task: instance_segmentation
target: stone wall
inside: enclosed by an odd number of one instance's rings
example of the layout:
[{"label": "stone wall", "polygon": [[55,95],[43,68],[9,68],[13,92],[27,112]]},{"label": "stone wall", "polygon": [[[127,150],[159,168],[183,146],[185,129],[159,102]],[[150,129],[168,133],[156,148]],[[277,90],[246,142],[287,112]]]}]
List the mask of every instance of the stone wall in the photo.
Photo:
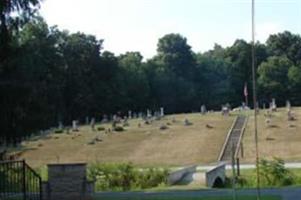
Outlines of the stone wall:
[{"label": "stone wall", "polygon": [[214,185],[214,183],[218,178],[221,179],[222,182],[225,183],[226,175],[226,164],[224,163],[221,164],[215,167],[210,170],[209,170],[205,173],[206,179],[206,186],[210,188],[212,188]]},{"label": "stone wall", "polygon": [[48,164],[48,182],[43,182],[43,193],[46,200],[88,200],[92,199],[92,195],[94,191],[94,186],[93,182],[87,181],[86,176],[86,164],[82,163],[75,163],[71,164]]},{"label": "stone wall", "polygon": [[172,172],[168,175],[167,182],[170,185],[176,184],[178,182],[185,176],[190,173],[192,173],[196,172],[196,166],[197,168],[196,164],[195,166],[186,167]]}]

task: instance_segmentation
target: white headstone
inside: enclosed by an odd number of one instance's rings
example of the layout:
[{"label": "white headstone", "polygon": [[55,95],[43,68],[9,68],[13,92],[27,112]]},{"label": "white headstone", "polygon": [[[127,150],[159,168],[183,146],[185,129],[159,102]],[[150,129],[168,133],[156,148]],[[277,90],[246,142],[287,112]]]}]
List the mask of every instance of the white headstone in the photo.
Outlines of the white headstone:
[{"label": "white headstone", "polygon": [[77,120],[73,120],[72,123],[72,129],[73,131],[77,131],[78,129],[77,124]]},{"label": "white headstone", "polygon": [[62,121],[59,121],[58,124],[58,129],[61,129],[59,130],[63,129],[63,125]]},{"label": "white headstone", "polygon": [[164,115],[164,108],[162,106],[160,109],[160,116],[163,117]]},{"label": "white headstone", "polygon": [[140,118],[144,117],[143,116],[142,112],[139,112],[138,117]]},{"label": "white headstone", "polygon": [[201,114],[204,114],[202,115],[206,114],[207,110],[206,111],[206,107],[207,106],[203,105],[201,107]]},{"label": "white headstone", "polygon": [[147,116],[148,118],[152,117],[151,112],[148,108],[147,110]]},{"label": "white headstone", "polygon": [[273,111],[277,111],[277,107],[275,98],[273,98],[271,104],[271,110]]},{"label": "white headstone", "polygon": [[286,107],[289,112],[291,109],[291,105],[289,100],[287,100],[286,103]]},{"label": "white headstone", "polygon": [[94,129],[95,131],[95,118],[91,118],[90,124],[93,131]]},{"label": "white headstone", "polygon": [[131,119],[132,117],[132,111],[130,109],[128,112],[128,118]]}]

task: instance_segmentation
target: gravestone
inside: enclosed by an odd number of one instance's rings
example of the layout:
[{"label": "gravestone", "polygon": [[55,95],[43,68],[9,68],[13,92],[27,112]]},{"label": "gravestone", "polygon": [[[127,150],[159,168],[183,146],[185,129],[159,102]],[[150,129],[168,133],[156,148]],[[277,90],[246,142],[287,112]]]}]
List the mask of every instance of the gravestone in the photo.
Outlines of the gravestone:
[{"label": "gravestone", "polygon": [[58,124],[58,129],[61,130],[64,128],[62,121],[59,121]]},{"label": "gravestone", "polygon": [[88,115],[85,119],[85,124],[88,125],[89,123],[89,119]]},{"label": "gravestone", "polygon": [[191,123],[187,118],[184,120],[184,125],[187,126],[188,126],[192,125],[192,121]]},{"label": "gravestone", "polygon": [[164,108],[162,106],[160,109],[160,116],[163,117],[164,117]]},{"label": "gravestone", "polygon": [[150,118],[152,117],[151,111],[148,109],[147,110],[147,117]]},{"label": "gravestone", "polygon": [[138,116],[139,118],[143,118],[143,116],[142,112],[139,112]]},{"label": "gravestone", "polygon": [[138,113],[134,112],[133,117],[135,120],[137,118],[137,114]]},{"label": "gravestone", "polygon": [[242,109],[245,110],[246,108],[246,103],[244,102],[242,102]]},{"label": "gravestone", "polygon": [[160,112],[159,111],[155,111],[154,114],[154,119],[157,120],[161,120],[161,116],[162,117]]},{"label": "gravestone", "polygon": [[131,119],[132,117],[132,111],[130,109],[128,112],[128,119]]},{"label": "gravestone", "polygon": [[107,123],[108,121],[108,116],[105,114],[104,114],[101,122],[103,123]]},{"label": "gravestone", "polygon": [[92,131],[96,130],[95,129],[95,118],[94,117],[92,118],[91,119],[90,123]]},{"label": "gravestone", "polygon": [[207,110],[205,105],[202,105],[201,108],[201,114],[204,115],[206,114]]},{"label": "gravestone", "polygon": [[223,116],[229,116],[230,110],[230,108],[226,105],[222,105],[222,107],[221,112]]},{"label": "gravestone", "polygon": [[270,107],[271,111],[276,112],[277,111],[277,107],[275,98],[273,98],[271,104],[270,102]]},{"label": "gravestone", "polygon": [[78,127],[77,122],[78,124],[77,120],[73,120],[72,123],[72,131],[78,131]]},{"label": "gravestone", "polygon": [[287,100],[286,103],[286,107],[289,112],[291,109],[291,104],[289,100]]}]

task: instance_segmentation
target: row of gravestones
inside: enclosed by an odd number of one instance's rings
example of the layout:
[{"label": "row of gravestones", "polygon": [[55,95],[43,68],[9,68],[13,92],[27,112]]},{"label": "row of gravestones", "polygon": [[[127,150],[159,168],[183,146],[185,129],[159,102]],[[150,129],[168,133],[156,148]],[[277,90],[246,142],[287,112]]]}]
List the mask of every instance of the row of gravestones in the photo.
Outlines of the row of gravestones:
[{"label": "row of gravestones", "polygon": [[[131,110],[128,111],[128,115],[122,118],[119,114],[111,115],[110,119],[108,116],[109,115],[103,115],[101,122],[102,123],[112,122],[114,124],[119,123],[123,120],[126,125],[127,123],[127,119],[132,119],[141,118],[145,120],[147,124],[153,117],[157,120],[160,119],[165,116],[163,107],[161,107],[159,111],[155,111],[153,112],[149,109],[147,109],[146,113],[140,112],[137,114],[136,112],[132,112]],[[95,125],[96,121],[94,117],[93,116],[90,120],[89,117],[86,117],[85,121],[87,126],[89,123],[93,131],[94,129],[95,131]],[[77,120],[73,120],[72,123],[72,131],[78,131],[79,129],[78,130],[79,121]],[[204,105],[202,105],[200,109],[201,114],[205,115],[207,112],[206,106]],[[58,129],[60,130],[64,129],[64,126],[62,122],[60,121],[58,124]]]},{"label": "row of gravestones", "polygon": [[[128,111],[128,115],[123,117],[123,119],[120,115],[120,114],[111,115],[110,119],[108,116],[109,115],[103,115],[103,117],[101,121],[101,123],[106,123],[111,122],[114,124],[119,123],[123,120],[124,123],[127,123],[127,120],[130,119],[142,118],[142,119],[154,117],[159,118],[164,117],[164,109],[162,106],[159,111],[152,112],[150,109],[147,109],[146,114],[142,112],[137,113],[130,110]],[[90,124],[92,130],[95,130],[95,125],[96,121],[94,117],[90,119],[88,118],[90,117],[86,117],[86,125]],[[72,131],[78,131],[79,121],[77,120],[72,120],[72,128],[71,126]],[[63,130],[64,128],[64,126],[62,122],[60,120],[58,123],[58,128],[59,130]],[[69,129],[69,127],[67,127],[67,132]],[[50,130],[49,133],[51,132]]]},{"label": "row of gravestones", "polygon": [[[269,109],[267,111],[265,115],[266,119],[265,121],[268,127],[269,126],[271,125],[272,115],[273,117],[272,113],[277,111],[277,109],[276,100],[274,99],[273,98],[269,105]],[[292,121],[296,120],[294,113],[292,112],[292,108],[291,104],[289,100],[287,100],[286,103],[287,115],[287,119],[289,122]],[[292,126],[290,123],[289,126]],[[265,110],[265,107],[264,108]]]}]

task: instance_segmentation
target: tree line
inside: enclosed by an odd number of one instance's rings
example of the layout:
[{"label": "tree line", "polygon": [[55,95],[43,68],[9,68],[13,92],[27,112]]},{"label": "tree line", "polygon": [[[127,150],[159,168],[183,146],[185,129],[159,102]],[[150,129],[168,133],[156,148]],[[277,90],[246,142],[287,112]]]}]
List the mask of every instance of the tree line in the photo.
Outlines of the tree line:
[{"label": "tree line", "polygon": [[[82,121],[88,116],[100,119],[105,114],[126,113],[130,110],[136,112],[163,107],[167,113],[174,113],[198,111],[203,103],[209,109],[219,110],[222,104],[229,103],[234,107],[239,106],[244,100],[243,90],[246,83],[250,94],[252,89],[251,78],[251,43],[240,39],[236,40],[233,45],[225,48],[216,43],[213,49],[203,53],[193,52],[185,37],[180,34],[174,33],[167,34],[158,40],[156,55],[146,61],[139,52],[127,52],[121,55],[116,55],[112,52],[103,50],[103,40],[99,40],[95,36],[82,33],[70,33],[65,30],[60,30],[55,26],[49,27],[43,18],[33,13],[33,9],[37,7],[39,2],[34,0],[27,0],[18,6],[13,6],[17,1],[4,1],[0,3],[0,90],[1,94],[0,101],[0,138],[9,142],[16,142],[23,137],[35,131],[57,125],[59,120],[69,125],[75,119]],[[286,31],[281,33],[271,35],[265,43],[256,42],[255,46],[256,54],[256,71],[258,90],[258,97],[260,104],[267,103],[274,97],[281,106],[288,99],[295,105],[301,105],[301,35]],[[20,15],[11,15],[15,11],[22,11]],[[5,2],[13,2],[7,6]],[[252,96],[248,95],[250,103]],[[25,2],[30,6],[24,7]]]}]

